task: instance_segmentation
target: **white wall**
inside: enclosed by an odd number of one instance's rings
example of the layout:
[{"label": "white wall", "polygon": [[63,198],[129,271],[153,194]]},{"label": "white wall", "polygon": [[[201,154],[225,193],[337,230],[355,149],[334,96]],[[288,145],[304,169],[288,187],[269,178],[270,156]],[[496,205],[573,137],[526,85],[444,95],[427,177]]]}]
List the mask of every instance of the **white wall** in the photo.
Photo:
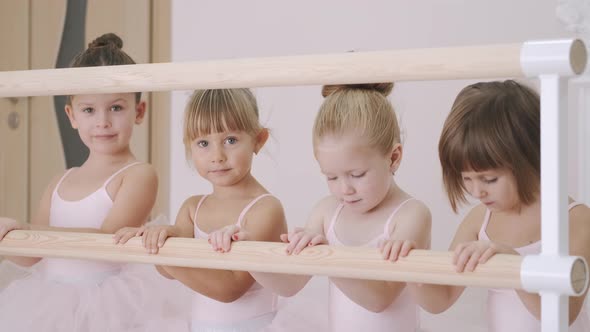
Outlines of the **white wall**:
[{"label": "white wall", "polygon": [[[278,1],[266,0],[238,1],[211,0],[207,1],[175,0],[173,4],[172,53],[174,61],[253,57],[394,49],[457,46],[463,45],[517,42],[533,39],[546,39],[571,36],[555,17],[556,2],[547,0],[524,0],[470,1],[466,0],[386,1],[323,0]],[[329,192],[312,156],[311,129],[313,118],[322,100],[319,86],[304,87],[268,88],[256,89],[264,123],[272,130],[272,137],[264,154],[258,156],[253,167],[255,176],[283,201],[290,226],[303,224],[314,202]],[[471,81],[431,81],[427,82],[401,82],[396,84],[392,98],[405,134],[405,156],[396,178],[402,187],[429,206],[433,214],[433,248],[445,251],[462,216],[453,215],[442,189],[437,150],[438,139],[443,122],[458,91]],[[183,200],[190,195],[208,192],[210,187],[186,166],[182,144],[182,114],[187,92],[176,92],[172,100],[171,163],[171,217],[175,215]],[[574,175],[578,166],[573,155],[570,169]],[[577,191],[575,176],[570,181],[573,194]],[[571,152],[576,152],[577,142],[571,142]],[[576,123],[576,116],[572,114],[569,122]],[[575,129],[570,136],[576,138]]]},{"label": "white wall", "polygon": [[[555,2],[546,0],[504,0],[491,2],[459,0],[407,2],[393,1],[306,1],[288,2],[267,0],[249,1],[204,1],[174,0],[173,5],[172,54],[174,62],[196,60],[342,52],[354,49],[360,51],[514,42],[569,36],[555,17]],[[283,201],[291,225],[303,224],[312,203],[328,192],[312,155],[311,130],[314,115],[322,100],[319,86],[306,87],[262,88],[256,90],[264,123],[272,130],[272,138],[263,154],[258,157],[253,168],[256,176]],[[392,99],[405,133],[405,158],[396,177],[403,187],[429,205],[434,215],[434,248],[445,248],[460,218],[452,214],[442,190],[437,152],[437,145],[442,123],[456,94],[469,81],[433,81],[429,82],[401,82],[396,84]],[[181,127],[183,107],[189,92],[175,92],[172,103],[171,160],[171,216],[175,214],[183,200],[191,194],[206,192],[210,188],[188,166],[184,158]],[[571,144],[574,153],[577,146],[572,137]],[[572,179],[573,193],[577,191],[576,183]],[[576,163],[572,162],[572,171],[577,171]],[[575,113],[571,113],[570,120],[575,122]]]}]

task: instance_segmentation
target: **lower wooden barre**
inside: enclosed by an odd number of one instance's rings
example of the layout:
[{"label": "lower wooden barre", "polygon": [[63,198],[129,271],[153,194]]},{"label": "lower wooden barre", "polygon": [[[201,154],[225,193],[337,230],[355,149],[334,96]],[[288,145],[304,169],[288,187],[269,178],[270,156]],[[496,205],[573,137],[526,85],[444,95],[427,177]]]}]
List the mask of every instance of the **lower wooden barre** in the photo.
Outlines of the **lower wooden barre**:
[{"label": "lower wooden barre", "polygon": [[140,238],[134,238],[124,245],[113,244],[112,235],[104,234],[43,231],[16,230],[10,232],[0,243],[0,255],[11,256],[50,257],[70,258],[177,266],[235,270],[344,277],[350,278],[455,285],[522,289],[520,274],[522,257],[510,255],[496,255],[485,264],[479,265],[474,272],[456,273],[452,261],[452,253],[426,250],[414,250],[407,256],[394,263],[383,260],[377,249],[358,247],[339,247],[323,245],[307,248],[298,255],[286,255],[284,243],[246,241],[233,243],[231,252],[225,253],[214,252],[207,241],[201,239],[169,238],[158,254],[154,255],[148,254],[142,245]]}]

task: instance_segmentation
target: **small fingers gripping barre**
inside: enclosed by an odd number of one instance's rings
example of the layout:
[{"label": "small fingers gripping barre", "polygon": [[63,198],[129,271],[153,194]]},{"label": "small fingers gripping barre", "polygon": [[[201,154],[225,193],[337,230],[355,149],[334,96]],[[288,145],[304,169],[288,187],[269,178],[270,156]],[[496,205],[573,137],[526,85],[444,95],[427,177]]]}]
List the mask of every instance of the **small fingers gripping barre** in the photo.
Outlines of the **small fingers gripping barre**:
[{"label": "small fingers gripping barre", "polygon": [[234,242],[231,251],[222,255],[212,249],[207,240],[184,238],[169,238],[161,248],[158,255],[151,255],[146,252],[139,238],[133,238],[124,246],[113,244],[111,235],[102,234],[17,230],[9,233],[0,243],[0,254],[39,257],[56,257],[143,263],[162,265],[310,275],[321,275],[351,278],[486,287],[523,289],[536,292],[546,290],[571,295],[583,295],[588,283],[588,269],[585,261],[578,257],[565,257],[553,260],[556,264],[546,264],[547,257],[497,254],[484,264],[480,264],[473,272],[457,272],[453,263],[453,253],[427,250],[414,250],[394,263],[383,260],[381,253],[373,248],[353,247],[336,247],[325,245],[309,247],[298,255],[288,255],[285,251],[287,244],[282,243],[250,241]]}]

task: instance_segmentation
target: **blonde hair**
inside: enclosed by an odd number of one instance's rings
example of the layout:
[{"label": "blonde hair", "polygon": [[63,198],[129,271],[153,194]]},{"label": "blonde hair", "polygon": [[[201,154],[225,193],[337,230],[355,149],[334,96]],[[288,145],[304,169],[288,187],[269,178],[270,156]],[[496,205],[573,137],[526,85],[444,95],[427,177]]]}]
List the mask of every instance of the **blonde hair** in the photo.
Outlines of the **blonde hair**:
[{"label": "blonde hair", "polygon": [[387,98],[393,88],[393,83],[379,83],[375,84],[333,85],[324,86],[321,93],[325,98],[316,117],[313,129],[313,141],[314,147],[323,136],[333,134],[339,135],[351,132],[357,132],[363,137],[367,138],[370,145],[385,154],[391,153],[395,144],[400,142],[400,131],[398,123],[393,107]]},{"label": "blonde hair", "polygon": [[540,188],[540,102],[538,94],[533,90],[514,81],[508,80],[503,82],[487,82],[474,84],[466,87],[459,93],[445,122],[439,143],[439,156],[442,168],[444,185],[452,208],[456,212],[460,204],[466,203],[465,189],[461,172],[468,170],[481,171],[503,168],[509,169],[515,177],[519,198],[522,203],[529,204],[535,200]]},{"label": "blonde hair", "polygon": [[209,134],[213,132],[234,131],[244,131],[253,136],[258,135],[263,128],[259,121],[259,115],[257,103],[255,97],[249,89],[210,89],[206,90],[195,90],[186,106],[184,118],[183,140],[185,147],[185,151],[187,158],[191,156],[191,143],[198,137]]}]

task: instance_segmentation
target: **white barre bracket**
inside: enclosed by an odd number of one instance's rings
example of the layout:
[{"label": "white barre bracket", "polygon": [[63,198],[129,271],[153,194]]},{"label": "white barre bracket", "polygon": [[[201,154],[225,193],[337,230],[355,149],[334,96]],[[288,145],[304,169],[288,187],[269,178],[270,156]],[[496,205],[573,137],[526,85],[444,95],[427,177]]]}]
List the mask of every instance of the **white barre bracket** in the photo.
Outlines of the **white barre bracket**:
[{"label": "white barre bracket", "polygon": [[523,289],[530,293],[548,292],[553,292],[564,295],[577,296],[583,295],[588,286],[588,267],[587,263],[583,257],[572,256],[560,257],[541,255],[530,255],[524,257],[522,262],[520,275]]},{"label": "white barre bracket", "polygon": [[523,44],[521,51],[521,64],[524,74],[528,77],[534,77],[546,74],[554,74],[564,77],[582,74],[587,64],[587,52],[584,43],[578,39],[566,39],[562,40],[540,41],[530,41]]}]

